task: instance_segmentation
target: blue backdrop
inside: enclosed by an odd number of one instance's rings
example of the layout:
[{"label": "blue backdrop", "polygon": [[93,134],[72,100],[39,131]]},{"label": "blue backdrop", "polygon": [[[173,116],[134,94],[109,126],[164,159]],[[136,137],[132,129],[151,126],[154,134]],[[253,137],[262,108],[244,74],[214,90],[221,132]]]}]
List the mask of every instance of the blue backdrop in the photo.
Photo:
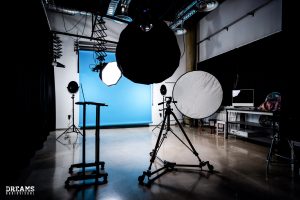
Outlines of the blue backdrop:
[{"label": "blue backdrop", "polygon": [[[85,100],[90,101],[106,103],[109,107],[101,107],[100,116],[101,116],[100,120],[101,126],[134,125],[148,124],[152,122],[152,113],[151,109],[152,99],[152,86],[148,85],[138,84],[131,81],[123,76],[116,85],[111,86],[107,86],[101,81],[97,72],[92,72],[91,67],[95,66],[94,52],[90,51],[79,51],[79,80],[83,89]],[[87,113],[86,126],[95,126],[95,106],[89,105],[87,108]],[[111,62],[116,60],[114,53],[107,53],[105,62]],[[82,126],[82,106],[80,106],[79,117],[79,126]],[[80,88],[80,101],[84,101],[82,93]]]}]

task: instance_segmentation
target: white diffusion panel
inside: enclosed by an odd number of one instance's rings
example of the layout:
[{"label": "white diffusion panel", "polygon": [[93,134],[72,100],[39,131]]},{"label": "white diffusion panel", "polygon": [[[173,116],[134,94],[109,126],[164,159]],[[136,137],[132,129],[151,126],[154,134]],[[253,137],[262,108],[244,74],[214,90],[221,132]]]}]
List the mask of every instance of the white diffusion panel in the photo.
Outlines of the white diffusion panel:
[{"label": "white diffusion panel", "polygon": [[206,72],[202,71],[193,71],[185,74],[180,77],[177,81],[174,87],[173,92],[173,99],[178,102],[175,104],[177,108],[182,114],[191,118],[198,119],[207,117],[211,115],[217,111],[221,104],[223,96],[223,91],[221,86],[218,80],[212,75]]}]

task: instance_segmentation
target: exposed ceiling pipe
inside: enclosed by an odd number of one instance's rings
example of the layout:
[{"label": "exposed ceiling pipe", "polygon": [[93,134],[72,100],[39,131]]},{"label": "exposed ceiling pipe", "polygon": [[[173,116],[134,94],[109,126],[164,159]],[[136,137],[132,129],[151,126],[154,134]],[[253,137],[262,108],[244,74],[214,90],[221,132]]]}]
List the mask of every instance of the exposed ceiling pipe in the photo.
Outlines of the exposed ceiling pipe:
[{"label": "exposed ceiling pipe", "polygon": [[[45,2],[43,6],[49,10],[50,10],[61,13],[71,15],[77,15],[92,16],[92,13],[88,12],[82,11],[73,10],[60,7],[57,6],[52,3],[48,0],[41,0]],[[122,19],[115,16],[105,15],[104,18],[113,19],[111,20],[116,20],[123,23],[129,23],[129,21],[125,19]],[[128,4],[128,6],[131,0],[127,0]]]},{"label": "exposed ceiling pipe", "polygon": [[108,8],[107,13],[107,15],[112,16],[114,16],[117,8],[120,1],[121,0],[111,0],[111,1]]},{"label": "exposed ceiling pipe", "polygon": [[72,15],[90,15],[92,14],[88,12],[75,10],[69,9],[64,8],[56,6],[56,5],[48,0],[44,0],[45,2],[45,7],[49,10],[50,10],[58,12],[65,14]]},{"label": "exposed ceiling pipe", "polygon": [[57,34],[65,35],[74,37],[78,38],[82,38],[91,40],[100,41],[104,41],[108,43],[112,43],[116,44],[119,43],[114,41],[108,40],[103,40],[96,38],[94,38],[82,35],[75,34],[63,32],[57,31],[51,31],[52,33]]},{"label": "exposed ceiling pipe", "polygon": [[194,1],[184,8],[179,12],[177,14],[175,20],[168,26],[173,30],[179,26],[180,25],[181,25],[187,20],[195,14],[197,13],[197,10],[195,9],[196,5],[200,4],[201,3],[205,1],[203,0],[194,0]]},{"label": "exposed ceiling pipe", "polygon": [[193,6],[194,6],[199,3],[203,1],[204,0],[196,0],[194,1],[182,10],[176,15],[176,19],[179,19],[180,18],[193,8]]},{"label": "exposed ceiling pipe", "polygon": [[190,18],[195,14],[198,12],[207,12],[211,11],[217,7],[219,3],[218,2],[217,0],[195,0],[190,4],[179,12],[176,16],[175,20],[168,26],[173,30]]},{"label": "exposed ceiling pipe", "polygon": [[50,31],[52,30],[51,27],[48,17],[46,10],[45,5],[43,1],[44,0],[41,0],[42,5],[44,13],[46,17],[48,26]]}]

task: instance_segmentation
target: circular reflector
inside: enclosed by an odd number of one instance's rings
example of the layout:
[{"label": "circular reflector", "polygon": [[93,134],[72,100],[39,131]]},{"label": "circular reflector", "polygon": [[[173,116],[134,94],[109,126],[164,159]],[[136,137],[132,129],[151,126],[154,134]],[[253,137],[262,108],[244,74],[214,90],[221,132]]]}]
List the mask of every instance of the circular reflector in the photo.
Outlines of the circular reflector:
[{"label": "circular reflector", "polygon": [[181,76],[176,82],[174,86],[173,93],[173,99],[178,102],[175,104],[177,108],[182,114],[191,118],[198,119],[207,117],[215,113],[220,106],[222,101],[223,95],[223,91],[221,86],[218,80],[212,75],[206,72],[202,71],[191,71],[193,72],[188,72]]}]

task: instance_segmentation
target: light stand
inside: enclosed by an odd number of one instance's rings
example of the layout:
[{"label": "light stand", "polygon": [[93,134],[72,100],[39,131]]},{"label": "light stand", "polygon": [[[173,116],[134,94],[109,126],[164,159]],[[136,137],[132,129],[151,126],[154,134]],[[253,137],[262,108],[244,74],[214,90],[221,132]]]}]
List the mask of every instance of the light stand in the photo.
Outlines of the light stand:
[{"label": "light stand", "polygon": [[82,134],[79,129],[78,129],[74,123],[74,96],[75,96],[73,93],[71,99],[72,97],[72,125],[67,128],[63,133],[56,138],[57,140],[63,135],[67,133],[75,132],[75,133],[79,134],[83,135]]},{"label": "light stand", "polygon": [[[172,101],[172,97],[166,97],[166,111],[160,131],[155,147],[151,153],[150,154],[151,158],[150,160],[150,164],[147,171],[144,171],[142,175],[138,177],[139,184],[149,186],[157,179],[168,172],[170,172],[176,169],[176,167],[199,167],[202,171],[202,167],[207,166],[210,172],[213,172],[214,167],[210,164],[209,165],[209,161],[202,161],[199,156],[199,155],[192,144],[180,123],[179,122],[176,116],[172,111],[171,105],[170,107],[171,102],[176,103],[178,103],[176,101]],[[166,138],[169,131],[194,154],[197,158],[199,162],[199,165],[182,164],[178,164],[174,162],[164,161],[157,156],[159,150],[163,143],[165,138]],[[189,146],[172,131],[170,127],[170,118],[171,114],[173,116],[179,126],[187,141],[189,145]],[[154,171],[151,171],[152,165],[156,158],[163,163],[163,167],[160,168]],[[144,183],[144,180],[147,175],[148,179],[148,183]],[[164,134],[162,134],[165,126],[166,126],[166,130]],[[156,174],[156,176],[151,179],[150,178],[151,176]]]},{"label": "light stand", "polygon": [[[165,112],[165,105],[164,107],[165,101],[165,97],[163,94],[163,100],[160,104],[159,102],[158,105],[163,105],[163,108],[158,111],[162,111],[162,115],[164,120]],[[162,125],[163,119],[159,124],[155,126],[152,130],[153,131],[157,128],[161,127],[161,123]]]},{"label": "light stand", "polygon": [[[163,118],[164,120],[165,112],[165,106],[164,108],[165,100],[165,96],[167,92],[167,89],[165,85],[161,85],[160,89],[160,93],[161,93],[163,97],[163,101],[160,103],[157,104],[159,105],[163,105],[163,109],[158,110],[160,111],[163,111]],[[155,126],[152,130],[153,132],[156,128],[160,127],[163,121],[163,119],[159,124]]]},{"label": "light stand", "polygon": [[68,85],[68,87],[67,88],[70,93],[72,93],[72,98],[71,96],[72,100],[72,125],[66,129],[63,133],[56,138],[57,140],[63,135],[67,133],[75,132],[78,136],[78,133],[82,135],[83,135],[77,127],[75,126],[74,121],[74,98],[75,94],[78,90],[79,88],[78,84],[74,81],[71,81]]}]

